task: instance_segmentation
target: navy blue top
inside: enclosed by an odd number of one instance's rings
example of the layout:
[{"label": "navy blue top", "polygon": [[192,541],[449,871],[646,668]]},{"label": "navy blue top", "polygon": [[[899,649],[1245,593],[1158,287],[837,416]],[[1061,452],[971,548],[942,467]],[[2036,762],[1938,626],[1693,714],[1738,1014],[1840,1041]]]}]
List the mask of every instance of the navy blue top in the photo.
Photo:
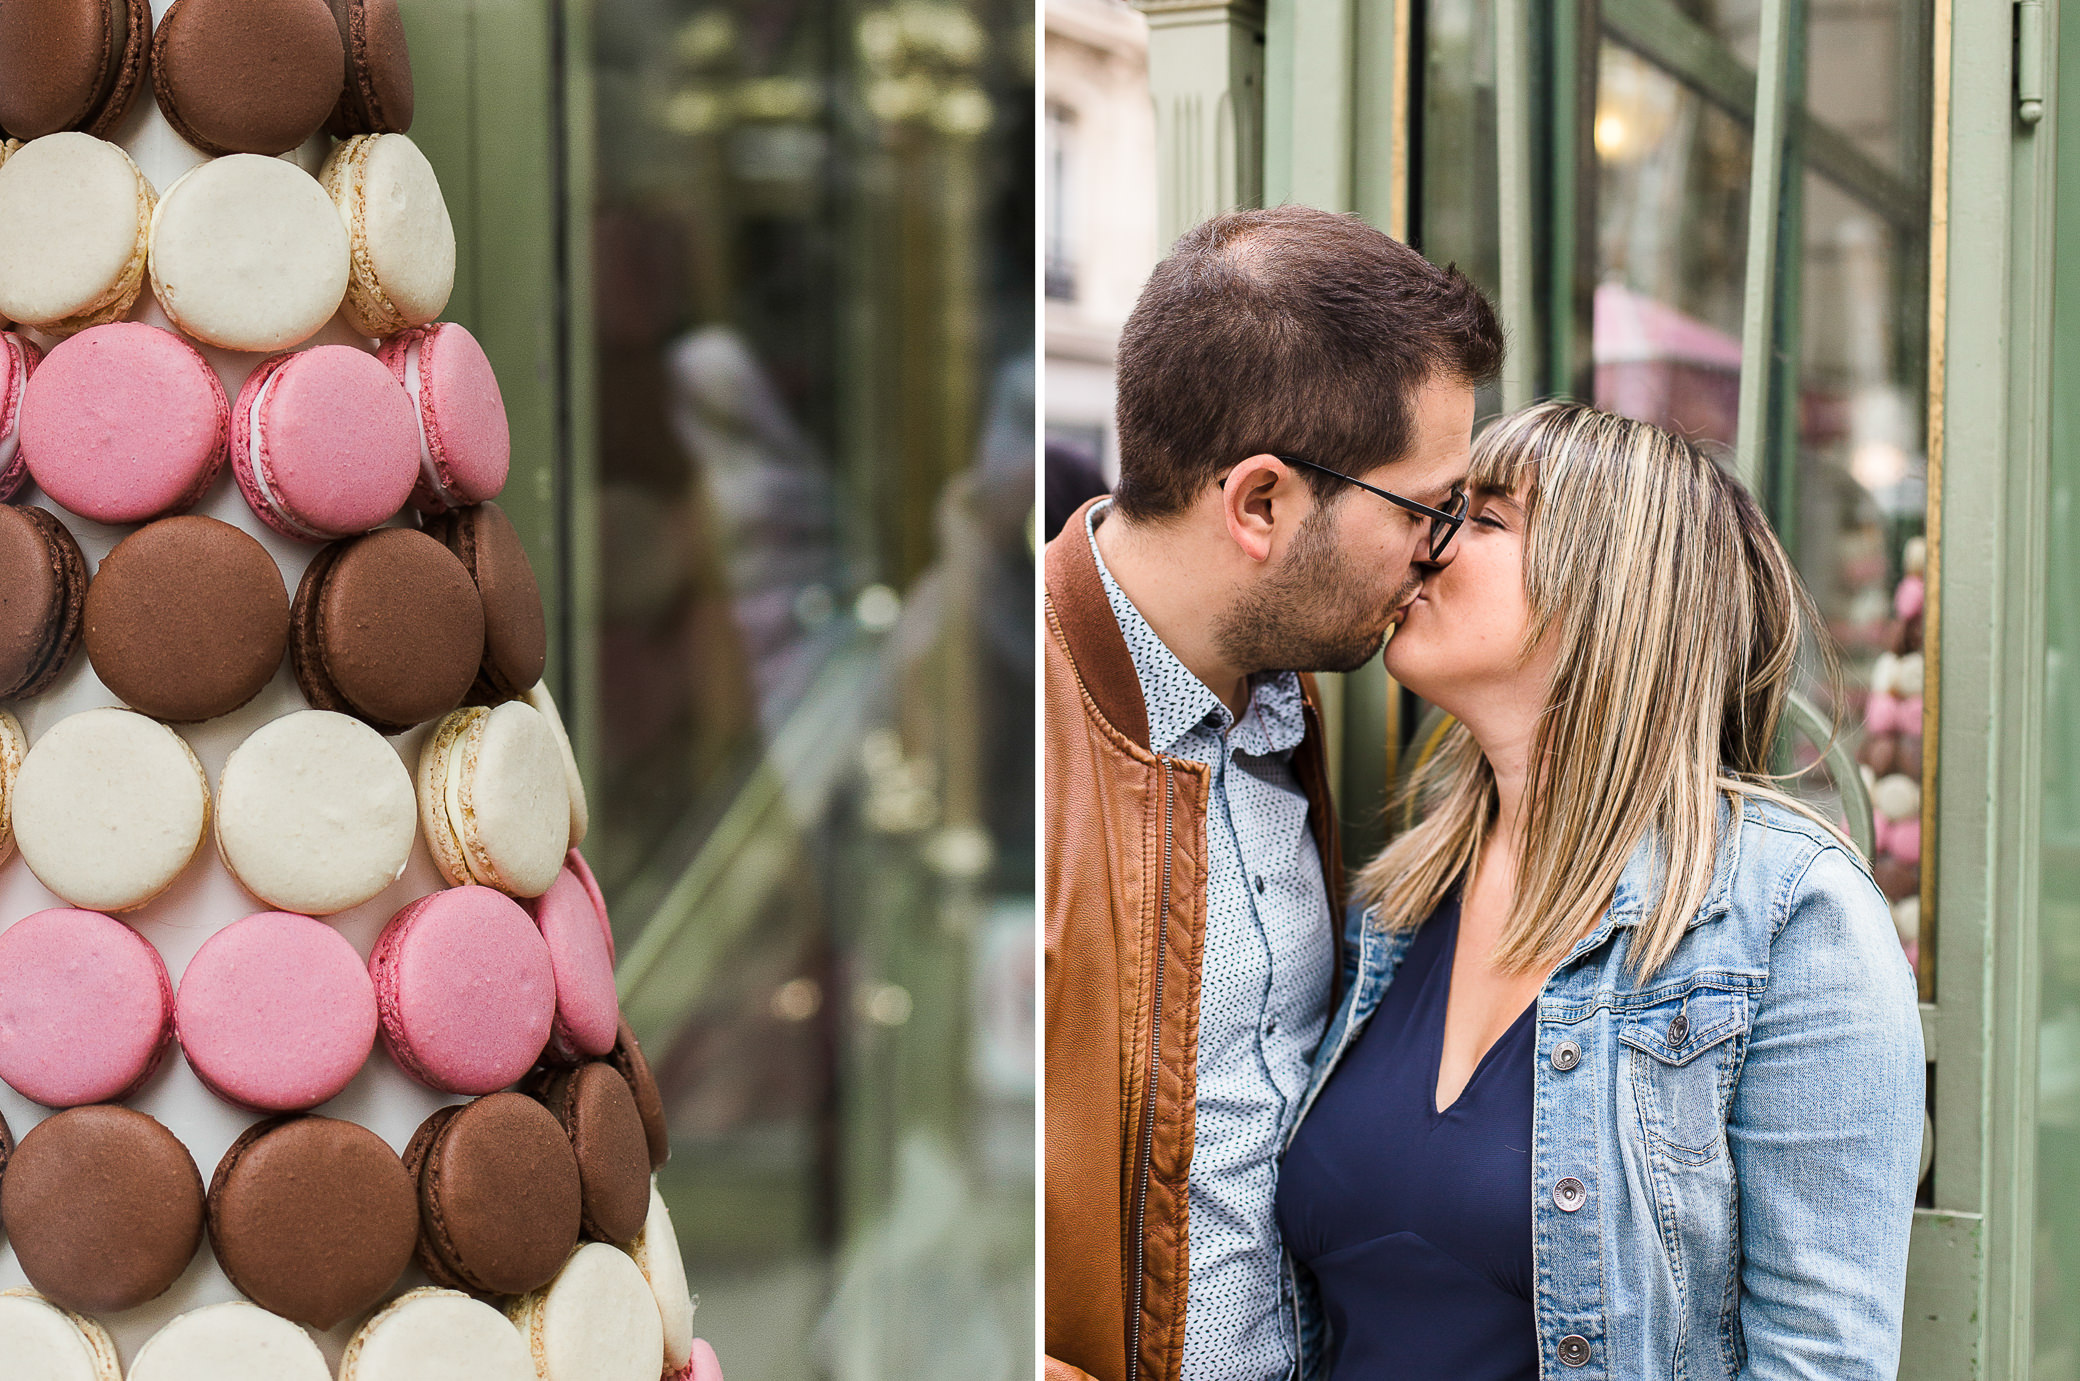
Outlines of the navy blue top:
[{"label": "navy blue top", "polygon": [[1530,1006],[1486,1053],[1453,1106],[1439,1114],[1435,1099],[1459,914],[1454,896],[1422,924],[1384,998],[1319,1095],[1284,1159],[1277,1198],[1279,1224],[1289,1251],[1314,1274],[1332,1332],[1332,1381],[1538,1381],[1538,1348],[1533,1309],[1531,1173],[1534,1019]]}]

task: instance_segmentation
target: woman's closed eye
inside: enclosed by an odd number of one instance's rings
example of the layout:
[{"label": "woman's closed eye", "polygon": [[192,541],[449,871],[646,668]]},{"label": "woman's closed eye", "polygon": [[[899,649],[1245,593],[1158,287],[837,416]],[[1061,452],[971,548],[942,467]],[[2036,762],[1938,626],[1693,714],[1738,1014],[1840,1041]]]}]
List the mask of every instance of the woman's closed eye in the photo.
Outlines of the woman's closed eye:
[{"label": "woman's closed eye", "polygon": [[1504,492],[1491,491],[1476,494],[1472,502],[1467,522],[1496,531],[1509,531],[1521,514],[1515,501]]}]

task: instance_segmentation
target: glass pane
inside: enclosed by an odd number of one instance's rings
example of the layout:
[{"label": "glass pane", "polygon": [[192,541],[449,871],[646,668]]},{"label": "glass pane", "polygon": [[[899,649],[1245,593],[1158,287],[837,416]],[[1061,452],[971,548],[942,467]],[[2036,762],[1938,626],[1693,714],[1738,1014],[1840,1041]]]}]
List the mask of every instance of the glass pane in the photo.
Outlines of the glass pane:
[{"label": "glass pane", "polygon": [[[1781,217],[1795,241],[1778,247],[1777,380],[1761,497],[1815,596],[1845,676],[1838,699],[1815,677],[1817,724],[1788,735],[1782,769],[1805,769],[1793,787],[1845,820],[1859,794],[1875,801],[1875,862],[1906,948],[1933,993],[1920,951],[1921,605],[1925,545],[1930,11],[1926,0],[1875,0],[1854,6],[1809,7],[1800,51],[1787,55],[1805,106],[1792,146]],[[1727,451],[1737,445],[1745,310],[1760,0],[1614,0],[1601,6],[1543,9],[1529,100],[1547,103],[1533,136],[1549,164],[1573,79],[1561,59],[1567,26],[1586,10],[1601,16],[1588,109],[1594,173],[1573,196],[1593,254],[1592,400]],[[1478,0],[1431,0],[1424,10],[1418,226],[1420,247],[1434,259],[1457,258],[1491,293],[1500,287],[1492,4]],[[1545,176],[1532,257],[1543,264],[1567,235],[1564,178]],[[1559,319],[1580,284],[1540,283],[1540,311]],[[1548,323],[1515,323],[1514,349],[1539,349]],[[1831,741],[1826,720],[1846,729]]]},{"label": "glass pane", "polygon": [[1500,252],[1498,240],[1494,24],[1492,0],[1431,0],[1425,11],[1422,87],[1422,145],[1412,231],[1425,255],[1439,262],[1454,261],[1493,299],[1500,295]]},{"label": "glass pane", "polygon": [[778,0],[601,0],[593,6],[595,319],[602,572],[595,665],[602,701],[591,858],[616,918],[626,1007],[665,1088],[675,1155],[661,1173],[708,1336],[732,1378],[1022,1377],[1033,1338],[1032,259],[1034,242],[1032,8],[1003,0],[859,5]]},{"label": "glass pane", "polygon": [[[1833,759],[1845,773],[1850,754],[1877,809],[1875,864],[1909,955],[1919,961],[1921,578],[1926,502],[1927,225],[1929,8],[1919,0],[1881,0],[1852,7],[1812,7],[1790,71],[1803,75],[1804,118],[1793,141],[1780,224],[1795,227],[1796,242],[1779,246],[1778,325],[1772,355],[1788,361],[1767,426],[1762,499],[1818,603],[1844,674],[1839,704],[1821,679],[1810,682],[1821,718],[1839,717],[1847,732]],[[1597,261],[1593,347],[1597,404],[1730,449],[1737,441],[1742,350],[1759,4],[1686,4],[1681,14],[1633,4],[1607,6],[1594,106]],[[1808,770],[1795,788],[1846,819],[1845,794],[1822,758],[1826,735],[1793,734],[1783,766]]]},{"label": "glass pane", "polygon": [[[1410,216],[1410,241],[1432,261],[1456,263],[1495,303],[1501,300],[1495,73],[1495,32],[1492,0],[1431,0],[1423,11],[1420,133],[1414,171],[1416,190]],[[1477,415],[1487,418],[1500,410],[1500,387],[1491,385],[1478,398]]]},{"label": "glass pane", "polygon": [[1598,171],[1596,214],[1597,273],[1593,325],[1594,401],[1600,407],[1661,425],[1690,437],[1732,445],[1736,439],[1751,142],[1747,126],[1638,53],[1607,40],[1601,45],[1593,129]]},{"label": "glass pane", "polygon": [[1789,344],[1798,363],[1795,407],[1787,407],[1770,499],[1773,517],[1818,604],[1841,659],[1845,699],[1838,707],[1875,807],[1876,869],[1909,957],[1920,963],[1923,614],[1927,484],[1928,167],[1930,16],[1918,0],[1813,9],[1807,21],[1807,125],[1802,142],[1803,176],[1796,219],[1802,238],[1785,264],[1799,307]]},{"label": "glass pane", "polygon": [[[2038,948],[2040,983],[2037,1047],[2033,1344],[2030,1375],[2040,1381],[2080,1381],[2080,1172],[2080,601],[2070,597],[2071,573],[2080,567],[2080,399],[2071,388],[2052,388],[2049,399],[2051,421],[2045,561],[2057,594],[2044,601],[2045,656],[2042,713],[2042,800]],[[2080,367],[2080,190],[2080,107],[2055,109],[2058,164],[2052,348],[2046,378],[2069,380]],[[2061,55],[2060,80],[2080,82],[2080,45],[2067,45]]]}]

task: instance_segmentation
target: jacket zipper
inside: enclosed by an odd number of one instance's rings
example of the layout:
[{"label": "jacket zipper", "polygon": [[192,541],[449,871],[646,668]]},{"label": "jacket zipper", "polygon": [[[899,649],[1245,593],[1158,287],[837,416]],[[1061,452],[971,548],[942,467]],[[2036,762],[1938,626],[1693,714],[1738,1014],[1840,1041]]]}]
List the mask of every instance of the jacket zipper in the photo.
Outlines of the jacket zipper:
[{"label": "jacket zipper", "polygon": [[1158,757],[1164,779],[1163,854],[1156,933],[1156,947],[1148,1075],[1134,1209],[1135,1229],[1135,1270],[1127,1381],[1139,1381],[1145,1285],[1145,1233],[1148,1191],[1152,1173],[1154,1113],[1159,1073],[1166,944],[1174,835],[1174,770],[1167,758]]}]

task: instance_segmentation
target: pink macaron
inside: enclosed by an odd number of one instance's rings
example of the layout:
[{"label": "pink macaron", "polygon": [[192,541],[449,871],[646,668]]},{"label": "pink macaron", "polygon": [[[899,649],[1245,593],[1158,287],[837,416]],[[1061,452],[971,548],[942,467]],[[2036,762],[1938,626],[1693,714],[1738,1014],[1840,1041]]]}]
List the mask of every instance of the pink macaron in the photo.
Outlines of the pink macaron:
[{"label": "pink macaron", "polygon": [[302,1111],[329,1100],[345,1088],[366,1062],[377,1032],[377,1006],[372,982],[354,946],[327,924],[293,913],[263,911],[221,929],[201,946],[183,972],[175,1003],[176,1031],[185,1057],[203,1083],[225,1101],[266,1112]]},{"label": "pink macaron", "polygon": [[273,530],[303,541],[326,542],[364,533],[382,524],[404,507],[419,477],[419,433],[413,402],[394,376],[370,353],[350,346],[333,345],[274,356],[253,369],[239,395],[231,422],[231,458],[239,488],[256,515]]},{"label": "pink macaron", "polygon": [[229,405],[219,376],[198,351],[174,333],[139,322],[117,322],[85,330],[54,347],[28,384],[21,419],[21,452],[33,479],[52,500],[78,515],[108,524],[138,523],[187,510],[202,498],[222,467],[228,450]]},{"label": "pink macaron", "polygon": [[566,855],[565,865],[577,878],[585,890],[596,912],[604,937],[610,964],[617,961],[616,943],[606,903],[601,889],[591,869],[579,850],[573,846]]},{"label": "pink macaron", "polygon": [[35,1102],[61,1108],[122,1100],[157,1069],[173,1036],[173,992],[164,964],[150,942],[121,922],[100,912],[53,908],[27,916],[0,934],[0,1079]]},{"label": "pink macaron", "polygon": [[558,1062],[574,1064],[610,1053],[615,1043],[620,1013],[603,907],[595,900],[597,895],[568,863],[544,894],[524,904],[542,933],[550,954],[556,989],[556,1007],[549,1047]]},{"label": "pink macaron", "polygon": [[21,488],[27,477],[27,468],[20,454],[19,421],[27,382],[42,357],[41,350],[18,333],[0,332],[0,502],[10,498]]},{"label": "pink macaron", "polygon": [[686,1365],[677,1371],[668,1373],[662,1381],[723,1381],[723,1374],[717,1357],[711,1345],[705,1339],[695,1338],[692,1343],[691,1355]]},{"label": "pink macaron", "polygon": [[421,1082],[442,1092],[481,1095],[509,1087],[533,1066],[548,1042],[556,1007],[556,979],[548,945],[525,911],[505,894],[483,886],[464,886],[430,894],[398,911],[379,937],[369,965],[376,992],[383,1040],[398,1065]]},{"label": "pink macaron", "polygon": [[510,435],[508,419],[494,371],[481,346],[467,329],[456,323],[435,323],[401,332],[385,343],[378,356],[416,403],[420,435],[420,475],[411,500],[422,511],[436,514],[494,499],[505,486],[510,464]]}]

